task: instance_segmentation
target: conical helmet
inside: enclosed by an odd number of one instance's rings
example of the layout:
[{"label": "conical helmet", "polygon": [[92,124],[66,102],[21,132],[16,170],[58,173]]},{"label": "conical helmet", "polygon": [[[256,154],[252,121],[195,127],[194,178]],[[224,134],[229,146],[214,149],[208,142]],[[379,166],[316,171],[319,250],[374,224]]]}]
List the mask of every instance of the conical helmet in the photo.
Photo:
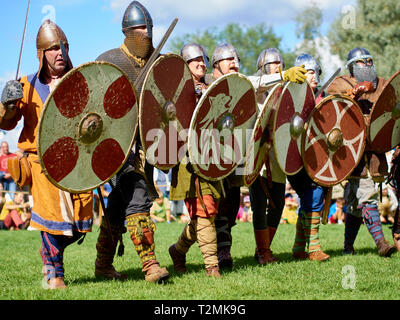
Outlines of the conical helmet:
[{"label": "conical helmet", "polygon": [[[67,38],[62,29],[52,21],[48,19],[44,20],[38,32],[36,40],[37,54],[39,61],[39,67],[38,74],[40,75],[43,66],[44,56],[44,51],[54,47],[60,47],[60,40],[67,49],[69,45]],[[69,57],[66,57],[68,62],[66,69],[68,70],[72,69],[72,63]]]}]

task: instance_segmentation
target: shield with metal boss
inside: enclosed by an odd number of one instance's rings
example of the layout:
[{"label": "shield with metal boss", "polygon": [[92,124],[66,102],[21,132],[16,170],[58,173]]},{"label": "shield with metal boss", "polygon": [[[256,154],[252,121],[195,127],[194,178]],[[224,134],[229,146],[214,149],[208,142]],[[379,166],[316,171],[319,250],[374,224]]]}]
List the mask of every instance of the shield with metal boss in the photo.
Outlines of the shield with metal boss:
[{"label": "shield with metal boss", "polygon": [[368,133],[368,139],[372,148],[379,153],[384,153],[393,149],[400,143],[400,69],[388,80],[383,88],[381,93],[371,109],[370,116],[370,121]]},{"label": "shield with metal boss", "polygon": [[315,100],[313,92],[307,81],[301,84],[290,82],[287,83],[284,88],[276,111],[274,115],[273,124],[273,148],[277,162],[282,171],[287,175],[293,175],[297,173],[303,168],[303,164],[301,156],[301,140],[304,130],[304,126],[315,106]]},{"label": "shield with metal boss", "polygon": [[363,155],[365,146],[367,131],[363,118],[363,113],[357,103],[348,96],[339,94],[326,97],[320,102],[313,111],[307,124],[302,143],[302,156],[305,169],[314,182],[322,186],[331,187],[339,183],[347,178],[358,164]]},{"label": "shield with metal boss", "polygon": [[137,96],[134,87],[125,73],[113,64],[102,62],[90,62],[70,70],[61,80],[47,98],[40,117],[38,129],[38,154],[43,172],[54,185],[60,189],[70,192],[82,192],[92,190],[107,182],[122,166],[127,159],[134,144],[138,113]]},{"label": "shield with metal boss", "polygon": [[167,170],[173,167],[182,160],[186,153],[187,149],[186,145],[189,126],[196,104],[195,88],[191,73],[187,64],[180,56],[173,54],[167,54],[158,58],[149,69],[143,84],[139,106],[139,124],[140,136],[144,152],[149,163],[162,170]]},{"label": "shield with metal boss", "polygon": [[266,157],[272,145],[272,118],[281,94],[282,94],[283,86],[282,84],[276,84],[269,93],[267,98],[258,116],[251,135],[246,151],[244,171],[244,182],[245,186],[249,186],[256,180],[266,160]]},{"label": "shield with metal boss", "polygon": [[244,159],[247,144],[256,120],[256,100],[255,91],[250,81],[244,75],[237,73],[232,73],[223,76],[212,83],[199,101],[194,112],[190,125],[188,145],[190,161],[196,174],[206,179],[213,181],[220,180],[232,173]]}]

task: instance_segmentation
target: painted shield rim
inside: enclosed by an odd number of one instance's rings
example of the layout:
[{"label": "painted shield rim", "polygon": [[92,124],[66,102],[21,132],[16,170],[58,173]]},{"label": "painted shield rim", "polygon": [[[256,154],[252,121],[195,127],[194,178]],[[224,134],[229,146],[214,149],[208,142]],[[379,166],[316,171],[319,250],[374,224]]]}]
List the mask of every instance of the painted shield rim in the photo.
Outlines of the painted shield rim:
[{"label": "painted shield rim", "polygon": [[[151,75],[151,71],[163,60],[171,58],[177,58],[183,62],[184,66],[191,75],[189,67],[186,61],[180,56],[176,54],[172,53],[168,53],[163,55],[162,55],[156,59],[150,67],[147,73],[143,82],[142,89],[140,95],[138,113],[138,124],[140,135],[140,140],[143,150],[147,157],[147,149],[144,136],[144,130],[142,124],[142,117],[144,105],[144,95],[146,84]],[[180,163],[181,159],[177,159],[177,162],[171,165],[165,166],[158,164],[151,164],[155,167],[161,170],[167,170],[171,169]],[[193,80],[193,89],[195,88]]]},{"label": "painted shield rim", "polygon": [[[259,124],[262,120],[261,116],[263,113],[268,103],[269,104],[270,103],[270,99],[272,99],[274,94],[278,88],[282,88],[285,86],[281,83],[277,83],[270,91],[265,101],[261,110],[260,111],[255,123],[250,139],[250,141],[254,141],[255,131]],[[244,185],[247,187],[251,186],[254,182],[261,171],[263,166],[262,165],[259,169],[257,168],[251,172],[251,175],[254,175],[255,177],[256,178],[252,179],[251,183],[248,183],[248,181],[245,177],[249,175],[244,175],[243,178]],[[273,107],[271,107],[268,112],[267,110],[264,116],[269,118],[266,120],[267,125],[264,131],[268,126],[272,127],[271,123],[274,116],[274,111]],[[247,149],[246,151],[245,161],[245,165],[246,167],[248,157]],[[266,151],[267,153],[271,150],[272,146],[272,144]],[[281,100],[279,96],[278,101]],[[258,148],[257,153],[260,152]],[[265,162],[265,155],[263,163]]]},{"label": "painted shield rim", "polygon": [[188,150],[189,160],[196,175],[197,175],[209,181],[219,181],[225,178],[234,172],[244,158],[245,154],[240,161],[236,162],[229,172],[216,178],[207,176],[205,175],[199,170],[197,165],[193,158],[193,153],[190,151],[194,148],[192,145],[191,140],[192,132],[196,132],[193,128],[196,121],[197,116],[206,98],[208,98],[209,94],[220,82],[225,81],[226,78],[231,77],[237,77],[246,81],[249,86],[249,90],[253,90],[254,102],[254,112],[256,115],[257,109],[256,96],[254,87],[250,81],[245,75],[238,72],[233,73],[225,74],[213,82],[202,95],[197,104],[192,116],[188,137]]},{"label": "painted shield rim", "polygon": [[[294,84],[299,85],[299,84],[291,82],[287,82],[284,86],[281,96],[278,102],[277,101],[277,106],[272,120],[273,136],[273,145],[272,147],[276,161],[276,162],[283,173],[288,176],[294,175],[301,171],[301,170],[304,166],[305,165],[301,165],[299,169],[294,172],[287,172],[285,168],[282,168],[281,164],[278,159],[279,159],[278,154],[276,148],[276,134],[275,136],[276,129],[276,125],[279,108],[281,104],[281,101],[285,92],[289,86],[290,85]],[[305,85],[307,86],[307,90],[310,90],[315,102],[315,97],[313,91],[311,87],[307,81],[305,81],[300,85]],[[304,120],[305,125],[310,118],[311,114],[313,110],[312,110],[308,116],[308,118]],[[305,130],[304,130],[300,137],[297,139],[302,139],[303,134]],[[301,149],[300,147],[299,153],[301,159]]]},{"label": "painted shield rim", "polygon": [[39,117],[37,135],[37,152],[41,168],[43,172],[47,178],[53,185],[62,190],[67,192],[74,193],[79,193],[88,192],[93,190],[108,182],[122,167],[128,159],[136,140],[138,123],[138,118],[137,116],[129,149],[126,153],[124,159],[118,168],[110,177],[92,187],[88,188],[76,189],[72,188],[68,188],[60,184],[51,177],[48,172],[44,164],[42,150],[40,142],[40,138],[42,134],[43,123],[45,114],[47,111],[49,103],[51,102],[57,90],[69,77],[83,69],[89,66],[98,65],[107,65],[116,68],[128,81],[131,87],[136,99],[134,106],[134,108],[138,109],[138,103],[136,90],[132,82],[126,73],[120,68],[114,64],[108,62],[102,61],[95,61],[91,62],[84,63],[68,71],[61,79],[54,89],[50,93],[47,98],[44,104],[41,112]]},{"label": "painted shield rim", "polygon": [[[399,70],[393,74],[386,82],[383,87],[379,96],[372,106],[370,113],[370,119],[371,119],[374,112],[378,103],[379,103],[386,89],[391,83],[395,78],[400,77],[400,70]],[[367,139],[369,143],[369,144],[374,150],[375,151],[379,153],[385,153],[393,149],[397,144],[394,146],[386,150],[387,149],[382,149],[375,145],[371,139],[370,132],[370,127],[372,122],[370,120],[367,130],[368,130],[367,135]],[[400,138],[399,136],[398,143],[400,143]],[[399,102],[400,100],[400,95],[399,97]]]},{"label": "painted shield rim", "polygon": [[[332,187],[342,182],[348,178],[360,162],[363,156],[366,144],[367,128],[364,121],[360,123],[364,129],[364,138],[362,144],[360,155],[359,159],[355,162],[353,167],[345,177],[339,180],[334,183],[325,183],[314,177],[309,171],[305,157],[305,146],[306,134],[302,135],[301,146],[301,154],[304,167],[309,177],[316,183],[321,186],[326,187]],[[310,120],[312,119],[315,113],[319,111],[326,102],[335,99],[333,98],[338,98],[347,100],[351,101],[358,111],[360,115],[363,115],[362,110],[356,101],[347,95],[343,94],[334,94],[326,97],[321,100],[311,113],[307,122],[305,126],[305,132],[309,131],[308,130]]]}]

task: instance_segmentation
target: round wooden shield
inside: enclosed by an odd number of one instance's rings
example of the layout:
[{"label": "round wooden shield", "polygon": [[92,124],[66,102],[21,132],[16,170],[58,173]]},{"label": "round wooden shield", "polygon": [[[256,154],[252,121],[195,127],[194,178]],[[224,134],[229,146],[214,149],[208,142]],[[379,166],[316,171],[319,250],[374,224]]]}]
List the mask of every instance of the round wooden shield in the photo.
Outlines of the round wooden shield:
[{"label": "round wooden shield", "polygon": [[302,142],[302,156],[304,165],[308,174],[314,181],[320,185],[328,187],[334,186],[347,178],[358,164],[363,154],[365,146],[367,131],[364,121],[361,109],[356,102],[346,95],[335,95],[327,97],[320,102],[311,114]]},{"label": "round wooden shield", "polygon": [[237,73],[232,73],[223,76],[212,83],[198,102],[191,121],[189,133],[188,144],[190,161],[195,172],[200,176],[208,180],[215,181],[222,179],[232,173],[239,164],[244,160],[246,145],[250,137],[256,118],[256,98],[254,88],[249,80],[244,75]]},{"label": "round wooden shield", "polygon": [[90,62],[77,67],[69,71],[61,80],[47,98],[40,117],[38,131],[38,154],[43,171],[49,180],[58,188],[70,192],[81,192],[93,190],[107,181],[119,170],[127,159],[134,143],[137,124],[138,107],[135,89],[126,74],[113,64],[102,62]]},{"label": "round wooden shield", "polygon": [[301,137],[304,131],[304,125],[307,121],[311,113],[315,106],[315,100],[313,92],[307,81],[302,84],[297,84],[289,81],[284,88],[276,111],[274,115],[273,130],[273,149],[278,164],[282,171],[287,175],[293,175],[299,172],[303,166],[301,155]]},{"label": "round wooden shield", "polygon": [[388,80],[377,100],[372,107],[370,115],[370,121],[368,139],[372,148],[379,153],[384,153],[391,150],[400,143],[400,69]]},{"label": "round wooden shield", "polygon": [[264,164],[267,155],[272,145],[272,129],[271,118],[272,118],[281,94],[282,94],[283,86],[282,84],[276,84],[270,92],[256,120],[248,146],[246,150],[244,173],[244,185],[248,187],[256,180]]},{"label": "round wooden shield", "polygon": [[143,84],[139,106],[139,120],[140,136],[143,148],[149,163],[162,170],[167,170],[173,167],[182,160],[186,153],[187,149],[187,137],[191,119],[193,113],[196,105],[195,88],[191,73],[187,64],[180,56],[173,54],[167,54],[158,58],[152,65],[149,70]]}]

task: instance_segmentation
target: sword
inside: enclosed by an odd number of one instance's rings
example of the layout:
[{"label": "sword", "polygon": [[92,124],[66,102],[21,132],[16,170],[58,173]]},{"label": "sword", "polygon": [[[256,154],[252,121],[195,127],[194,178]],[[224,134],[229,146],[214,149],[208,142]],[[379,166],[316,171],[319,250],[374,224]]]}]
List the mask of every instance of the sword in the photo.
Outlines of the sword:
[{"label": "sword", "polygon": [[335,72],[321,88],[319,89],[315,95],[315,97],[317,97],[327,88],[340,72],[341,70],[341,68],[338,68]]},{"label": "sword", "polygon": [[136,88],[141,82],[143,77],[146,75],[148,70],[160,53],[161,50],[167,40],[175,27],[178,21],[178,18],[175,18],[171,24],[169,28],[161,40],[159,44],[155,50],[150,57],[148,61],[137,78],[134,83],[134,87]]},{"label": "sword", "polygon": [[25,24],[23,33],[21,45],[19,58],[18,63],[16,75],[16,79],[14,80],[18,80],[18,78],[20,66],[22,54],[24,41],[25,37],[26,30],[28,17],[30,5],[30,0],[29,0],[26,14]]}]

